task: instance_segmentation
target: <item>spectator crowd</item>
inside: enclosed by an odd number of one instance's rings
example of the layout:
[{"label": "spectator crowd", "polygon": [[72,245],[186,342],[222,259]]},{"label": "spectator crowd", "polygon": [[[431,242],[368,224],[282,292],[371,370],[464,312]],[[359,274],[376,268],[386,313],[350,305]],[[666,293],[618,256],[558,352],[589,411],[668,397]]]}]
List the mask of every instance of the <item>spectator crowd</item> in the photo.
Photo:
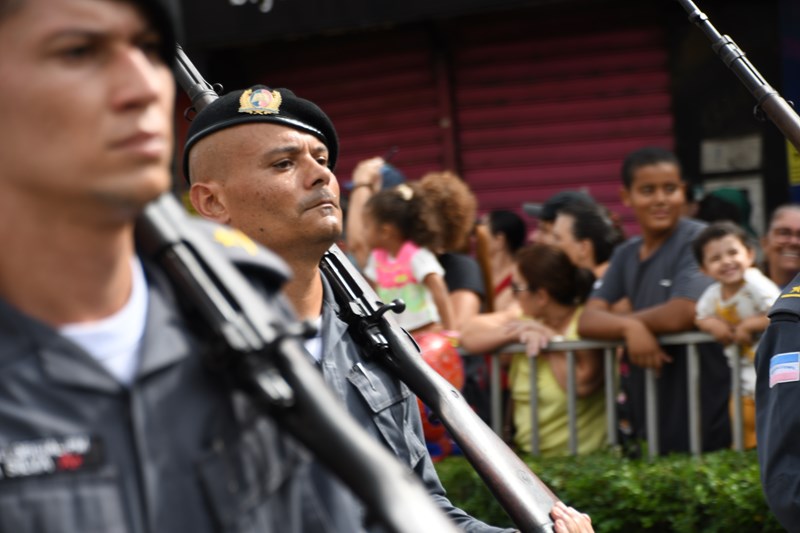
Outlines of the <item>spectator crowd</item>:
[{"label": "spectator crowd", "polygon": [[[380,295],[392,300],[400,283],[417,291],[409,300],[430,310],[422,330],[439,332],[461,348],[470,403],[488,421],[488,357],[510,343],[525,345],[524,354],[501,354],[504,401],[504,437],[520,451],[531,452],[530,360],[535,358],[539,451],[543,456],[567,454],[567,393],[565,353],[545,350],[549,342],[582,339],[623,341],[614,365],[619,389],[617,410],[621,432],[635,444],[646,437],[645,376],[649,369],[657,379],[659,453],[688,452],[687,346],[659,346],[658,336],[698,330],[709,333],[715,341],[698,344],[701,382],[701,442],[705,452],[731,446],[733,404],[731,370],[739,357],[745,448],[755,448],[755,346],[769,323],[767,313],[783,287],[800,271],[800,206],[788,204],[775,208],[763,237],[756,235],[750,220],[751,207],[744,191],[728,188],[710,192],[693,209],[687,200],[687,184],[675,153],[659,147],[644,147],[627,155],[620,167],[622,200],[635,216],[637,230],[626,238],[617,214],[593,198],[588,190],[562,190],[541,203],[523,202],[518,210],[482,210],[465,183],[452,173],[431,173],[417,180],[407,178],[379,157],[362,162],[354,171],[344,244]],[[606,446],[603,357],[596,349],[575,352],[578,453],[587,453]],[[416,234],[378,213],[390,198],[395,208],[422,213],[413,220],[428,233]],[[380,181],[388,166],[392,173],[392,185]],[[413,324],[407,328],[415,335],[421,325]]]}]

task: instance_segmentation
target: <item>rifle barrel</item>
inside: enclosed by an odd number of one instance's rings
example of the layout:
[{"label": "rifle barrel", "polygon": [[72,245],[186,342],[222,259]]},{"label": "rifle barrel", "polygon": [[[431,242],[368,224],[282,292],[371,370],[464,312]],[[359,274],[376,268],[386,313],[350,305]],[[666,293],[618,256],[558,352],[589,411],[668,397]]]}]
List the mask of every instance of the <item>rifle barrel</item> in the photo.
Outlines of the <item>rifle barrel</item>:
[{"label": "rifle barrel", "polygon": [[689,20],[699,27],[712,43],[712,48],[722,60],[734,73],[756,99],[756,110],[761,109],[799,152],[800,150],[800,119],[790,103],[783,99],[774,88],[770,86],[764,78],[746,57],[745,53],[739,48],[729,36],[720,34],[705,15],[692,0],[676,0],[682,5],[689,15]]}]

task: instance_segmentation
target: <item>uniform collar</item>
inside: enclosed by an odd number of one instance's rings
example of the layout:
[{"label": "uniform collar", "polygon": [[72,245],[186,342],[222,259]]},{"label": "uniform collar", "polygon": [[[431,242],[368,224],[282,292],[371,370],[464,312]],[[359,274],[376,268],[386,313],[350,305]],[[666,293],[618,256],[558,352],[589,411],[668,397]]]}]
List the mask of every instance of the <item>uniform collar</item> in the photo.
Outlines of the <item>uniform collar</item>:
[{"label": "uniform collar", "polygon": [[[26,316],[0,300],[0,314],[5,315],[2,321],[5,339],[0,350],[0,360],[36,353],[40,359],[42,372],[54,383],[67,386],[110,393],[118,393],[125,389],[96,359],[47,324]],[[141,356],[134,383],[146,376],[186,358],[191,355],[198,355],[199,344],[189,340],[183,320],[177,311],[177,305],[166,280],[161,273],[145,266],[149,293],[149,304],[144,335],[140,346]]]}]

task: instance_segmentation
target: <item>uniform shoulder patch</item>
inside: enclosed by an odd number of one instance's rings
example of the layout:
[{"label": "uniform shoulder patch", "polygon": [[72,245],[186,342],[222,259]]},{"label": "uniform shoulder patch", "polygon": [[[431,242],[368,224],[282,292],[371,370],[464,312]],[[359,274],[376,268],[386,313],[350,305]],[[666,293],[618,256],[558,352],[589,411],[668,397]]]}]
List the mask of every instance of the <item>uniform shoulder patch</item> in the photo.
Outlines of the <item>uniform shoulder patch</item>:
[{"label": "uniform shoulder patch", "polygon": [[790,313],[800,316],[800,275],[797,275],[783,290],[776,300],[769,312],[770,317],[777,313]]},{"label": "uniform shoulder patch", "polygon": [[191,217],[193,226],[215,244],[217,249],[239,268],[251,271],[256,271],[281,285],[291,277],[291,270],[283,260],[273,252],[249,238],[246,234],[237,229],[196,217]]}]

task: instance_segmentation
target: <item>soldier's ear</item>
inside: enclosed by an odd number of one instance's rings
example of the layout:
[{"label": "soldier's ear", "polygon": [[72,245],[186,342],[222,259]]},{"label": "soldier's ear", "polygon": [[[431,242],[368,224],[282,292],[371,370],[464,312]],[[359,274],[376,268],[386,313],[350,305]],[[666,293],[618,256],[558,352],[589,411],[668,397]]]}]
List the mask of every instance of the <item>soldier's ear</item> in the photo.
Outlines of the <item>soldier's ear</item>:
[{"label": "soldier's ear", "polygon": [[214,181],[207,182],[197,182],[192,184],[190,191],[190,201],[195,210],[203,217],[222,224],[230,224],[230,215],[227,209],[225,201],[224,192],[220,185]]}]

